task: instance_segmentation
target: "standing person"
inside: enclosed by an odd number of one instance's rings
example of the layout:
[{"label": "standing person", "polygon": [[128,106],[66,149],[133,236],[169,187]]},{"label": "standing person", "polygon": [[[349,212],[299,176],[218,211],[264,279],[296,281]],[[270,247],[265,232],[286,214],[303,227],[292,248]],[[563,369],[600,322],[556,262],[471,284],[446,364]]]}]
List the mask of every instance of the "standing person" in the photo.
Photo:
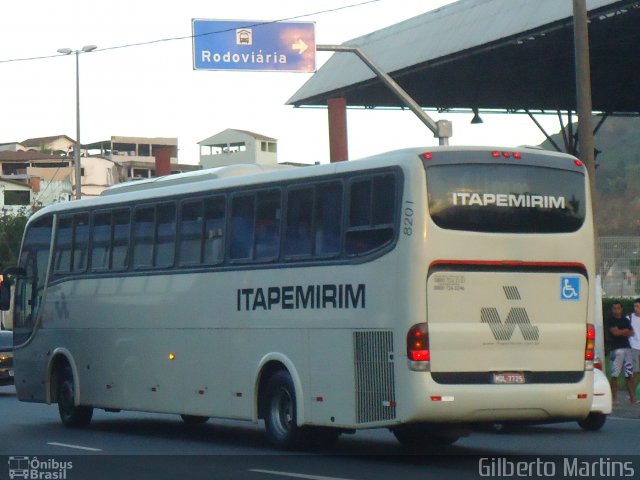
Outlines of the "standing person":
[{"label": "standing person", "polygon": [[632,350],[632,357],[634,373],[634,379],[637,385],[638,372],[640,374],[640,298],[636,298],[634,301],[633,306],[634,311],[628,316],[634,333],[633,336],[629,337],[629,343]]},{"label": "standing person", "polygon": [[633,372],[632,351],[629,343],[629,339],[634,333],[628,318],[624,317],[622,304],[618,301],[614,301],[612,305],[612,315],[606,320],[605,327],[610,334],[611,385],[612,397],[614,403],[617,399],[617,394],[618,386],[617,379],[620,374],[624,374],[627,389],[631,403],[636,403],[635,384]]}]

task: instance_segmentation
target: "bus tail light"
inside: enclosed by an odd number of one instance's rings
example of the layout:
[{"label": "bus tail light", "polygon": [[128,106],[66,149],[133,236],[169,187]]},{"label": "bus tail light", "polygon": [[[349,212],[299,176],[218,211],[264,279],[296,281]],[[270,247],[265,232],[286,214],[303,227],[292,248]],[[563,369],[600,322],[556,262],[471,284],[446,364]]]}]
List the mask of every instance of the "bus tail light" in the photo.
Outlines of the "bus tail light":
[{"label": "bus tail light", "polygon": [[593,324],[587,324],[586,331],[585,361],[585,370],[593,370],[594,366],[595,354],[595,328]]},{"label": "bus tail light", "polygon": [[430,356],[428,332],[427,323],[419,323],[412,326],[407,333],[407,355],[410,369],[418,371],[428,371],[429,369]]}]

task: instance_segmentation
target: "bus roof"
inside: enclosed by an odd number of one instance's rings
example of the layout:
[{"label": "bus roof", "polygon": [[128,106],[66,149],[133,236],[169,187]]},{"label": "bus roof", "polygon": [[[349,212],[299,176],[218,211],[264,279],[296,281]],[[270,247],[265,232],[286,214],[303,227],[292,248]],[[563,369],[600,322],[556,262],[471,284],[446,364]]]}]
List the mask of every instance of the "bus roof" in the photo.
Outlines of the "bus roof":
[{"label": "bus roof", "polygon": [[267,167],[254,164],[243,164],[196,171],[115,185],[105,190],[101,196],[88,199],[57,203],[46,207],[32,215],[32,220],[44,214],[128,203],[141,200],[175,196],[197,192],[204,192],[208,190],[250,185],[254,183],[275,182],[285,180],[311,178],[334,173],[347,172],[398,165],[408,165],[417,161],[422,153],[443,151],[454,152],[519,151],[535,157],[554,157],[565,160],[576,158],[566,154],[523,147],[455,146],[422,146],[391,151],[356,160],[301,167],[282,166],[274,167]]}]

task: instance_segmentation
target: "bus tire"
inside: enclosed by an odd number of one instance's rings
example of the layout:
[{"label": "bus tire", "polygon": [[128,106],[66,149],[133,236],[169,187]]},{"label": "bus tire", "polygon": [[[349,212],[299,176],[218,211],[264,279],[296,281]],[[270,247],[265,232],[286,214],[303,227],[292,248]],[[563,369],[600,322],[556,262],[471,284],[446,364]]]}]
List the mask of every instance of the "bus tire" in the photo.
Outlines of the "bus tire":
[{"label": "bus tire", "polygon": [[298,427],[297,422],[297,404],[294,384],[289,373],[285,370],[280,370],[273,374],[268,381],[265,391],[264,402],[264,418],[267,437],[270,443],[280,450],[301,450],[310,447],[310,429],[306,427]]},{"label": "bus tire", "polygon": [[209,419],[209,417],[205,416],[191,415],[184,414],[180,415],[184,423],[188,425],[197,425],[206,423]]},{"label": "bus tire", "polygon": [[442,431],[434,432],[427,426],[420,424],[408,424],[396,427],[392,429],[393,434],[403,447],[413,450],[450,445],[456,442],[461,436],[453,434],[448,434]]},{"label": "bus tire", "polygon": [[589,431],[596,431],[601,429],[604,425],[607,419],[607,415],[599,412],[591,412],[588,416],[578,422],[578,425],[583,429]]},{"label": "bus tire", "polygon": [[75,391],[75,386],[72,371],[68,365],[61,369],[58,379],[57,400],[59,413],[62,424],[69,428],[82,428],[88,426],[91,421],[93,412],[93,408],[88,406],[78,406],[74,405]]}]

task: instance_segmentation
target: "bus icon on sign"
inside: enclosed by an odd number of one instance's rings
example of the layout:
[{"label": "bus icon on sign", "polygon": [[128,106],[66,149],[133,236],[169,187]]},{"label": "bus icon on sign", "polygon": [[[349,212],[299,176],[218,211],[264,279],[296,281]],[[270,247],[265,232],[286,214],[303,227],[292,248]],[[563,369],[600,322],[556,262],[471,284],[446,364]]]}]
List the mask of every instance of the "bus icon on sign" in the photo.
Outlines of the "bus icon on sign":
[{"label": "bus icon on sign", "polygon": [[247,28],[236,29],[236,45],[252,45],[252,30]]},{"label": "bus icon on sign", "polygon": [[575,301],[580,299],[580,277],[561,277],[561,289],[560,294],[561,300],[566,301]]}]

